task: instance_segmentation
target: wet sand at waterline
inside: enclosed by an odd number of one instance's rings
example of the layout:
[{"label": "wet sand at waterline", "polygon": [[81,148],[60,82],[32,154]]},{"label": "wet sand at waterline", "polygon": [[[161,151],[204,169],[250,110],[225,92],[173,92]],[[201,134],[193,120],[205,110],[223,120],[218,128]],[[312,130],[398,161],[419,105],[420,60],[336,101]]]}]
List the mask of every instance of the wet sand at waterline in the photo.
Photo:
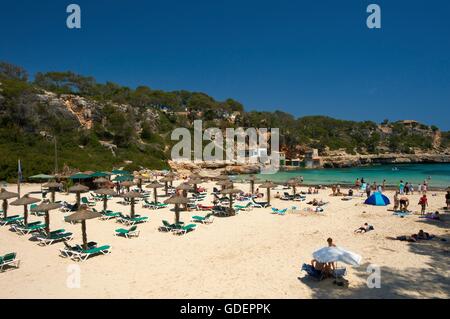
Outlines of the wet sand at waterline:
[{"label": "wet sand at waterline", "polygon": [[[331,197],[329,189],[320,191],[319,195],[308,195],[305,202],[289,202],[272,199],[272,206],[280,209],[297,206],[297,212],[282,216],[271,214],[271,208],[243,211],[232,217],[216,217],[213,223],[208,225],[198,224],[196,230],[181,237],[157,231],[163,219],[173,223],[174,213],[168,209],[152,210],[143,208],[140,203],[136,205],[136,213],[149,217],[149,222],[139,225],[140,234],[138,238],[129,239],[113,236],[116,228],[128,228],[114,221],[87,220],[87,241],[96,241],[99,245],[108,244],[112,246],[112,253],[105,256],[97,256],[80,263],[58,256],[63,243],[42,247],[30,239],[30,235],[20,236],[9,230],[8,226],[0,227],[0,255],[10,252],[17,252],[21,268],[0,273],[0,298],[412,298],[450,298],[449,243],[435,240],[412,243],[389,240],[387,236],[411,235],[421,230],[448,239],[448,222],[428,221],[413,215],[403,218],[395,216],[385,207],[367,206],[363,204],[365,197],[356,197],[349,201],[342,201],[340,197]],[[312,251],[325,246],[327,237],[332,237],[337,245],[359,254],[364,258],[360,267],[347,266],[349,287],[337,287],[330,278],[319,282],[306,277],[300,270],[302,263],[310,263]],[[82,243],[80,224],[72,225],[63,221],[64,213],[54,210],[51,214],[51,230],[62,228],[75,234],[70,244]],[[381,266],[381,288],[369,289],[366,284],[368,263]],[[446,196],[442,191],[433,196],[429,192],[429,211],[442,210]],[[68,288],[67,283],[74,264],[80,265],[81,288]],[[329,202],[322,213],[304,212],[303,208],[312,206],[305,204],[314,198]],[[116,203],[119,197],[108,202],[108,209],[129,214],[130,207]],[[375,230],[365,234],[354,234],[354,230],[366,222],[374,226]],[[205,215],[206,212],[181,212],[181,220],[187,224],[193,215]],[[419,195],[409,195],[412,211],[418,211]],[[57,193],[57,200],[75,202],[75,195]],[[24,184],[22,194],[40,190],[40,186]],[[9,206],[9,215],[22,214],[23,207]],[[235,184],[236,188],[249,191],[249,184]],[[214,183],[203,183],[211,193]],[[30,216],[30,221],[44,220],[43,217]],[[209,194],[204,204],[209,205],[212,198]],[[97,201],[96,209],[101,210],[103,203]],[[7,190],[15,192],[15,185],[10,185]],[[393,191],[386,194],[392,201]],[[38,199],[41,194],[31,194]],[[272,189],[272,196],[278,191]],[[157,192],[163,194],[163,188]]]}]

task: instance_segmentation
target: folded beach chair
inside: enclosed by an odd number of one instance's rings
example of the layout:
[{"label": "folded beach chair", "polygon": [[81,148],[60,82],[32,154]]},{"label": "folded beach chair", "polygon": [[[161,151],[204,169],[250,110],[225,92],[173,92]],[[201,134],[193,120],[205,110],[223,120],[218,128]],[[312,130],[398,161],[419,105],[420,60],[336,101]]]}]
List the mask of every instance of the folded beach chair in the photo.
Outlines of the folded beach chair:
[{"label": "folded beach chair", "polygon": [[210,213],[204,216],[192,216],[192,220],[191,221],[195,222],[199,222],[204,224],[208,224],[213,222],[214,220],[214,216],[213,218],[212,213]]},{"label": "folded beach chair", "polygon": [[118,236],[123,236],[127,238],[136,237],[140,236],[139,235],[139,231],[137,230],[137,226],[132,226],[131,228],[127,229],[120,228],[115,230],[115,235]]},{"label": "folded beach chair", "polygon": [[191,231],[195,230],[196,226],[195,224],[188,224],[188,225],[177,228],[173,230],[173,233],[177,235],[183,235]]},{"label": "folded beach chair", "polygon": [[74,251],[71,255],[71,258],[76,261],[84,261],[88,259],[90,257],[100,255],[105,255],[111,253],[111,248],[113,248],[109,245],[103,245],[103,246],[91,248],[86,250],[82,250],[78,252]]},{"label": "folded beach chair", "polygon": [[10,267],[19,268],[20,262],[21,261],[17,259],[16,253],[9,253],[3,256],[0,256],[0,272],[4,272],[5,270],[6,269]]},{"label": "folded beach chair", "polygon": [[46,236],[40,235],[35,236],[38,241],[39,241],[39,245],[42,245],[47,246],[60,241],[65,241],[72,240],[74,235],[70,232],[58,232],[56,233],[50,233],[50,234]]}]

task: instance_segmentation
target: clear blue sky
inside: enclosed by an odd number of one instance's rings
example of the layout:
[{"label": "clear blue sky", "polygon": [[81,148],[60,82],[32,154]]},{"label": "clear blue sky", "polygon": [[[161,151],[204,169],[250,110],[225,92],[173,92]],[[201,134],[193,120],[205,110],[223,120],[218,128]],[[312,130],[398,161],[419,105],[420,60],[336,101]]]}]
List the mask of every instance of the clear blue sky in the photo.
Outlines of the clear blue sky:
[{"label": "clear blue sky", "polygon": [[[259,1],[231,0],[224,1],[202,0],[176,1],[165,0],[151,1],[78,0],[32,1],[14,0],[0,3],[0,59],[24,66],[32,74],[38,71],[70,70],[86,75],[91,75],[101,82],[108,80],[133,87],[142,84],[157,89],[172,90],[183,89],[205,92],[220,100],[231,97],[241,101],[248,110],[283,110],[297,116],[319,114],[354,120],[415,119],[450,130],[450,0],[375,0]],[[366,26],[366,6],[371,3],[379,3],[382,9],[382,30],[369,30]],[[71,3],[80,4],[82,11],[82,30],[70,30],[66,28],[66,6]]]}]

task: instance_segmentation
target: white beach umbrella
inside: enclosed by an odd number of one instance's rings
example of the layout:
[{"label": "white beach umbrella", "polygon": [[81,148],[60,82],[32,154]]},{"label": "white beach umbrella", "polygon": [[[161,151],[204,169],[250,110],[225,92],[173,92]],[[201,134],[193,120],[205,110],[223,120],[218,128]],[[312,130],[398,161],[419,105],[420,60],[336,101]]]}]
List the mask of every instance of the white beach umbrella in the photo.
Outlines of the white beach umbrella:
[{"label": "white beach umbrella", "polygon": [[351,252],[339,247],[325,247],[318,250],[313,253],[313,258],[317,260],[317,261],[321,263],[338,262],[342,262],[351,265],[356,266],[360,265],[362,257],[355,253]]}]

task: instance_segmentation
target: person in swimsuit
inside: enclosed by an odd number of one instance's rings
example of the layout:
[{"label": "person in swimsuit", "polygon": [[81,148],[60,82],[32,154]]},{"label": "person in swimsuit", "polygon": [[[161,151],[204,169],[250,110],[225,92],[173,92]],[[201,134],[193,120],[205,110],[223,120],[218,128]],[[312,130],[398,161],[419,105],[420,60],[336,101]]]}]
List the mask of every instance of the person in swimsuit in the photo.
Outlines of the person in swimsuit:
[{"label": "person in swimsuit", "polygon": [[361,227],[359,228],[354,231],[356,233],[365,233],[369,231],[374,229],[372,225],[370,225],[367,223],[366,223]]},{"label": "person in swimsuit", "polygon": [[420,199],[418,204],[421,206],[421,215],[424,215],[426,211],[426,207],[428,206],[428,202],[427,197],[426,195],[423,195]]},{"label": "person in swimsuit", "polygon": [[404,197],[401,197],[399,202],[400,206],[400,210],[404,212],[406,212],[408,208],[409,204],[409,199],[407,197],[403,196]]}]

